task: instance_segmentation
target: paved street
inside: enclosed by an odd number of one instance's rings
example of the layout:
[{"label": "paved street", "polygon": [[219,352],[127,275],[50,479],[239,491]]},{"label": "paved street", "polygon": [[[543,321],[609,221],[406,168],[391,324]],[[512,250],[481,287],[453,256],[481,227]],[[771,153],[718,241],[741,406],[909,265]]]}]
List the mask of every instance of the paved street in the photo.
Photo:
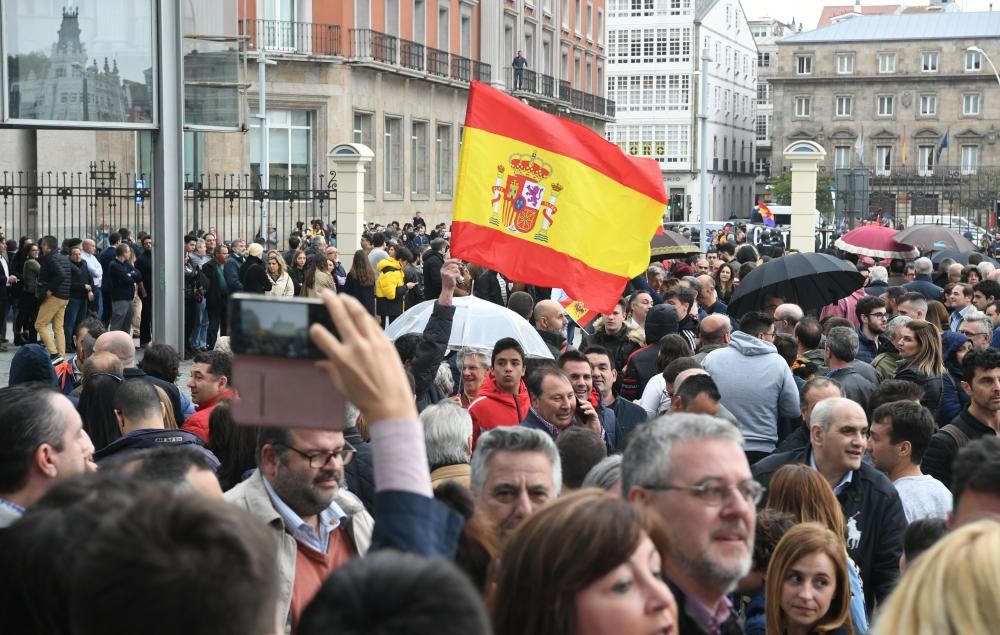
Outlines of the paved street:
[{"label": "paved street", "polygon": [[[7,386],[9,379],[9,373],[11,361],[18,348],[12,344],[8,344],[8,350],[4,352],[0,352],[0,387]],[[190,376],[190,372],[192,364],[190,360],[182,360],[179,369],[179,376],[177,384],[184,394],[191,395],[186,385],[187,380]],[[7,329],[9,339],[13,329],[11,324],[8,320]],[[137,351],[137,359],[141,359],[142,351]]]}]

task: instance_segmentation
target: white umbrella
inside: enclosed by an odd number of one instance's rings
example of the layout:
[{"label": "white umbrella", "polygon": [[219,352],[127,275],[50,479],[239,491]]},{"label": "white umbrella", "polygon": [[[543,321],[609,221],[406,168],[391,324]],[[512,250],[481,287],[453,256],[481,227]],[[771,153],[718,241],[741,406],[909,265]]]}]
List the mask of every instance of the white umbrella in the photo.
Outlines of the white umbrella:
[{"label": "white umbrella", "polygon": [[[465,347],[491,352],[497,340],[510,336],[518,341],[528,358],[553,359],[550,350],[535,329],[522,317],[509,309],[485,300],[470,296],[454,299],[455,313],[449,343],[449,350],[458,350]],[[429,300],[410,308],[388,326],[385,334],[392,341],[407,333],[423,333],[433,310],[435,300]]]}]

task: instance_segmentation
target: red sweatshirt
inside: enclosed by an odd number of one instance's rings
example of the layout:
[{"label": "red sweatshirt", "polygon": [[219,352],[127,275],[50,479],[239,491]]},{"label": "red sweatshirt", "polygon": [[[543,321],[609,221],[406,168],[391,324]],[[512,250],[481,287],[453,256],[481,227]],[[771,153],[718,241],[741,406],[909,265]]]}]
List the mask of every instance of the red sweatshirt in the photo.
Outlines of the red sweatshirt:
[{"label": "red sweatshirt", "polygon": [[522,378],[517,395],[513,395],[501,393],[496,384],[494,373],[490,369],[479,390],[477,397],[470,405],[468,409],[473,423],[473,440],[474,446],[481,433],[499,426],[518,426],[530,410],[530,400],[526,386]]}]

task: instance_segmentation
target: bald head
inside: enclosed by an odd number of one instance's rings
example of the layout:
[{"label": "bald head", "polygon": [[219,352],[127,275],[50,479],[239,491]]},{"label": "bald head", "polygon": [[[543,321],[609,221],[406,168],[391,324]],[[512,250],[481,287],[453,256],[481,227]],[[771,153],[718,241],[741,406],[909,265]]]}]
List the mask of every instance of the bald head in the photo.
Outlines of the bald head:
[{"label": "bald head", "polygon": [[948,270],[949,282],[960,282],[965,267],[960,263],[956,263],[949,266]]},{"label": "bald head", "polygon": [[131,368],[135,367],[135,351],[133,338],[127,333],[120,331],[110,331],[101,335],[97,340],[94,347],[95,353],[102,352],[107,352],[112,354],[120,360],[124,368]]},{"label": "bald head", "polygon": [[833,397],[818,402],[813,408],[810,419],[810,427],[821,427],[825,432],[829,431],[834,422],[854,420],[868,421],[863,408],[853,400],[842,397]]},{"label": "bald head", "polygon": [[113,354],[105,351],[106,352],[97,352],[87,358],[83,365],[82,371],[83,375],[83,383],[87,382],[89,378],[96,374],[104,373],[114,375],[120,377],[123,375],[123,365],[119,358]]},{"label": "bald head", "polygon": [[730,320],[728,316],[724,314],[710,314],[700,321],[699,328],[699,338],[702,346],[717,344],[725,344],[729,342],[732,329]]},{"label": "bald head", "polygon": [[566,324],[563,308],[559,303],[553,300],[541,300],[535,306],[533,316],[536,329],[543,332],[548,332],[560,334],[565,330]]},{"label": "bald head", "polygon": [[804,316],[803,310],[798,305],[790,303],[785,303],[780,305],[775,309],[774,316],[777,328],[780,332],[785,333],[790,335],[794,335],[796,325]]}]

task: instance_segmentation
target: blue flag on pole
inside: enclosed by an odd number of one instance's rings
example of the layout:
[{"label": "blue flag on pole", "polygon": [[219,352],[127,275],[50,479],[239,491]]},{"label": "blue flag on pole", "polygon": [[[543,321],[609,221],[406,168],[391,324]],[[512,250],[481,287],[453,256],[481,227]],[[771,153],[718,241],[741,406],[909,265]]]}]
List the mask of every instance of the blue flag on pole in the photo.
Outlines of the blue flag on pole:
[{"label": "blue flag on pole", "polygon": [[946,133],[941,140],[937,149],[935,160],[935,163],[940,163],[941,156],[944,150],[949,147],[950,127],[946,132]]}]

